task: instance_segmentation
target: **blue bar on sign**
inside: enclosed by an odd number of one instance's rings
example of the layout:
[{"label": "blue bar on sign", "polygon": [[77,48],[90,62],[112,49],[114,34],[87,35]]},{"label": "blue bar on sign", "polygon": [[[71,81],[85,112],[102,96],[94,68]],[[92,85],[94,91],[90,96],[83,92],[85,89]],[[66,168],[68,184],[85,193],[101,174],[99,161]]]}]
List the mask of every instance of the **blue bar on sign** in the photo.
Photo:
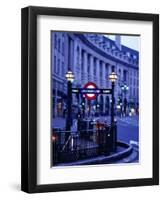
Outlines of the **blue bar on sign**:
[{"label": "blue bar on sign", "polygon": [[80,91],[84,94],[99,94],[100,92],[100,90],[96,89],[83,89]]}]

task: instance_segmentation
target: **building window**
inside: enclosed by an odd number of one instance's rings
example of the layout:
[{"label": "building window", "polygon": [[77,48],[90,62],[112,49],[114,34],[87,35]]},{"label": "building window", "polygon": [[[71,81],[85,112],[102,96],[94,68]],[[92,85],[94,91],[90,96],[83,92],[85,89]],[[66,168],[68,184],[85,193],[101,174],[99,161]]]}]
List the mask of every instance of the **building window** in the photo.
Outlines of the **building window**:
[{"label": "building window", "polygon": [[64,76],[64,62],[62,62],[61,72],[61,76],[65,77]]},{"label": "building window", "polygon": [[130,52],[127,52],[126,54],[129,58],[130,56]]},{"label": "building window", "polygon": [[94,58],[94,67],[93,65],[94,69],[94,76],[96,76],[96,58]]},{"label": "building window", "polygon": [[81,64],[81,70],[83,76],[84,68],[84,51],[82,51],[82,55]]},{"label": "building window", "polygon": [[88,64],[87,62],[88,66],[88,67],[87,71],[89,76],[90,72],[90,55],[88,55]]},{"label": "building window", "polygon": [[113,66],[111,68],[113,73],[114,71],[115,73],[115,66]]},{"label": "building window", "polygon": [[126,82],[127,80],[127,71],[125,69],[123,72],[123,81]]},{"label": "building window", "polygon": [[54,44],[56,50],[57,48],[57,35],[55,33],[54,38]]},{"label": "building window", "polygon": [[79,47],[77,47],[77,62],[76,63],[78,68],[79,66],[79,55],[80,51],[79,53]]},{"label": "building window", "polygon": [[117,48],[113,45],[112,44],[112,49],[115,50]]},{"label": "building window", "polygon": [[60,59],[58,59],[57,70],[57,74],[60,75]]},{"label": "building window", "polygon": [[62,37],[63,42],[65,40],[65,36],[63,32]]},{"label": "building window", "polygon": [[107,63],[105,67],[106,69],[105,77],[107,81],[109,74],[109,67]]},{"label": "building window", "polygon": [[64,46],[64,42],[62,42],[62,54],[64,57],[64,51],[65,47]]},{"label": "building window", "polygon": [[100,84],[102,87],[102,62],[100,62]]},{"label": "building window", "polygon": [[100,78],[102,78],[102,62],[100,62]]},{"label": "building window", "polygon": [[56,73],[57,64],[56,63],[56,56],[54,56],[54,62],[53,69],[53,73]]},{"label": "building window", "polygon": [[60,46],[61,41],[59,37],[58,42],[58,51],[60,52],[61,49]]},{"label": "building window", "polygon": [[136,54],[135,56],[134,54],[133,57],[136,61],[137,57]]},{"label": "building window", "polygon": [[135,98],[135,88],[133,88],[133,95]]},{"label": "building window", "polygon": [[118,70],[119,77],[121,80],[121,69]]}]

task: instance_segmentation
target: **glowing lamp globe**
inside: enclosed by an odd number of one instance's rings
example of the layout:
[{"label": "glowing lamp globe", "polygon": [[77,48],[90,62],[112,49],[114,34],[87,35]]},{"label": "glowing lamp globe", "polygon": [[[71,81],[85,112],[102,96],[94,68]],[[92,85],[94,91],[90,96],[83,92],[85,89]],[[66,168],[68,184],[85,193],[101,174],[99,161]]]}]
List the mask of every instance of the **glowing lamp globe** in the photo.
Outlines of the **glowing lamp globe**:
[{"label": "glowing lamp globe", "polygon": [[114,83],[116,82],[117,78],[118,78],[116,73],[114,72],[112,72],[109,76],[109,80]]},{"label": "glowing lamp globe", "polygon": [[68,81],[73,82],[74,80],[74,73],[73,75],[72,71],[68,71],[65,76],[67,80]]}]

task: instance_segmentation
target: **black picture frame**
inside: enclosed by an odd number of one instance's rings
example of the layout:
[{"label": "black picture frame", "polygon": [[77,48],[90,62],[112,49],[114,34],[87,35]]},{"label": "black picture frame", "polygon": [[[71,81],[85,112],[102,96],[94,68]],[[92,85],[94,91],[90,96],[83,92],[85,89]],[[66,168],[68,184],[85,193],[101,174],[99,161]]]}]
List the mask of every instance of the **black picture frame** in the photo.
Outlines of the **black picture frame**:
[{"label": "black picture frame", "polygon": [[[22,68],[21,75],[22,78],[21,83],[21,190],[30,193],[63,191],[74,190],[95,189],[106,188],[125,187],[136,186],[159,185],[159,14],[132,13],[124,12],[103,11],[95,10],[69,9],[63,8],[38,7],[32,6],[22,9],[21,16],[21,70]],[[63,16],[95,18],[114,19],[132,20],[149,21],[153,23],[153,177],[149,178],[122,180],[102,181],[88,182],[55,184],[37,185],[37,114],[37,15],[49,15]]]}]

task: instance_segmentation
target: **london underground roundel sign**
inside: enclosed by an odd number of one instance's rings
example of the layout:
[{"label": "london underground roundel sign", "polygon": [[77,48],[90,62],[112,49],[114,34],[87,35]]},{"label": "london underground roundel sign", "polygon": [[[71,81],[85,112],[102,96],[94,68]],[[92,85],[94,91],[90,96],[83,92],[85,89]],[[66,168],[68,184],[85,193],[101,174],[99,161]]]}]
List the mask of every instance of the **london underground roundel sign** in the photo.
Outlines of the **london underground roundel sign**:
[{"label": "london underground roundel sign", "polygon": [[[91,92],[91,89],[97,89],[97,85],[96,84],[92,82],[89,82],[84,85],[84,89],[90,89]],[[85,96],[88,100],[92,100],[96,99],[97,95],[98,94],[90,93],[86,93]]]}]

